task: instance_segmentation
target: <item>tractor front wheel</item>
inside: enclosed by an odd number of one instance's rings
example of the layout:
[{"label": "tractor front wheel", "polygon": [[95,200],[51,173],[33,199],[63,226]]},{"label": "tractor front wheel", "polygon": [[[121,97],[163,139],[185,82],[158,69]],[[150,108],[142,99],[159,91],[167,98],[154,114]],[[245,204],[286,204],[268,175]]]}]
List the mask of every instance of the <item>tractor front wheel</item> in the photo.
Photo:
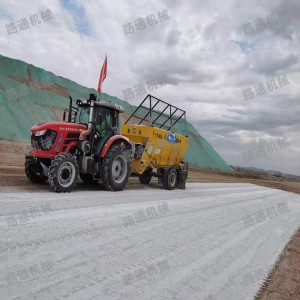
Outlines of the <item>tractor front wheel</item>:
[{"label": "tractor front wheel", "polygon": [[31,182],[36,183],[41,183],[47,180],[47,178],[43,173],[43,169],[41,165],[37,162],[33,162],[32,159],[30,159],[26,158],[25,165],[25,171],[26,175]]},{"label": "tractor front wheel", "polygon": [[175,167],[170,167],[164,170],[163,179],[163,187],[168,190],[174,190],[177,184],[177,172]]},{"label": "tractor front wheel", "polygon": [[109,191],[122,191],[127,184],[130,170],[130,164],[127,153],[126,149],[120,145],[113,145],[108,151],[103,161],[101,169],[101,179],[105,189]]},{"label": "tractor front wheel", "polygon": [[79,171],[79,167],[77,161],[73,158],[71,154],[67,153],[62,153],[52,160],[51,165],[49,168],[49,183],[52,190],[59,193],[64,192],[70,192],[75,188],[78,175]]},{"label": "tractor front wheel", "polygon": [[146,170],[141,174],[139,174],[139,179],[140,183],[145,184],[149,184],[152,178],[152,169],[148,169]]}]

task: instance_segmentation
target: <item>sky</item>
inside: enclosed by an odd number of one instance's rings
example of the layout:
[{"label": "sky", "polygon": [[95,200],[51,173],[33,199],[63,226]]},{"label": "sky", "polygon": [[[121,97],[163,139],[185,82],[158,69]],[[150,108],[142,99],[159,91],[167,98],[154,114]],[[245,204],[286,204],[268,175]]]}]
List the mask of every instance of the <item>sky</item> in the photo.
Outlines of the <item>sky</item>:
[{"label": "sky", "polygon": [[235,0],[161,0],[99,1],[83,0],[46,0],[34,1],[0,0],[0,54],[21,60],[75,81],[84,86],[97,88],[100,70],[106,54],[108,58],[108,72],[102,91],[125,100],[132,104],[138,104],[146,96],[141,92],[149,93],[187,111],[187,118],[229,164],[237,166],[250,166],[300,175],[300,106],[299,102],[300,10],[300,0],[249,0],[244,2]]}]

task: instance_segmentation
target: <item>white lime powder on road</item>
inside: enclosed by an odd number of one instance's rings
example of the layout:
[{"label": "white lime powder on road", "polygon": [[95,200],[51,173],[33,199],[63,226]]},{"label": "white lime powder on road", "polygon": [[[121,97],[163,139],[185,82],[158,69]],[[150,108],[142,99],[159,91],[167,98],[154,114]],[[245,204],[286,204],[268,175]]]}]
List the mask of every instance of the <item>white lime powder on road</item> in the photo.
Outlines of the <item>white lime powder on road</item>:
[{"label": "white lime powder on road", "polygon": [[295,194],[248,184],[190,183],[185,190],[168,191],[152,187],[128,190],[116,193],[101,191],[75,191],[69,194],[57,194],[43,190],[43,192],[28,192],[20,188],[0,193],[0,300],[13,299],[83,299],[162,299],[189,299],[238,300],[252,299],[280,254],[300,224],[300,196]]}]

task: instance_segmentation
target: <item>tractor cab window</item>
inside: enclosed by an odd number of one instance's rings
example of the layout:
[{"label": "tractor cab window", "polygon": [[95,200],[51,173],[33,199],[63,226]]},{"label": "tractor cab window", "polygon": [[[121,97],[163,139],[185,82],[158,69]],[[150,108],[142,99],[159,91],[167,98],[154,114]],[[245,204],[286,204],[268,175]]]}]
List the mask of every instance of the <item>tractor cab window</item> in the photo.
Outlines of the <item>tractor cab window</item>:
[{"label": "tractor cab window", "polygon": [[88,107],[81,107],[79,108],[78,119],[78,123],[80,123],[84,124],[88,126],[89,114],[90,108]]},{"label": "tractor cab window", "polygon": [[114,128],[114,119],[113,112],[110,110],[100,108],[98,111],[96,123],[96,131],[99,136],[102,137],[102,138],[107,136],[108,135],[113,134]]},{"label": "tractor cab window", "polygon": [[108,139],[114,135],[114,130],[115,122],[114,113],[112,110],[106,109],[102,107],[98,109],[96,117],[95,132],[93,147],[93,154],[99,155],[101,150]]}]

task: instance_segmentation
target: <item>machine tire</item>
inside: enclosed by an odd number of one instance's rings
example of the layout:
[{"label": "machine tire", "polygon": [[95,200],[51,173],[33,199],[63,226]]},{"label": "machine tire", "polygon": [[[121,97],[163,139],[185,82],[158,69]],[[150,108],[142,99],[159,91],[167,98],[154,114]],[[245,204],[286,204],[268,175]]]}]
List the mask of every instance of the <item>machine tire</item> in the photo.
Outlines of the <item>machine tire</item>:
[{"label": "machine tire", "polygon": [[26,175],[31,182],[34,183],[41,183],[47,180],[47,178],[43,173],[43,171],[42,166],[36,163],[31,163],[33,162],[29,159],[26,159],[25,164],[25,171]]},{"label": "machine tire", "polygon": [[128,182],[128,178],[130,173],[130,162],[127,153],[126,149],[120,145],[113,145],[108,151],[105,157],[104,157],[101,169],[101,179],[105,189],[109,191],[122,191]]},{"label": "machine tire", "polygon": [[168,190],[174,190],[174,189],[177,185],[177,173],[176,168],[172,166],[173,167],[166,168],[163,175],[163,187]]},{"label": "machine tire", "polygon": [[97,184],[98,181],[93,179],[93,175],[91,174],[86,174],[80,173],[80,175],[79,175],[82,181],[87,184]]},{"label": "machine tire", "polygon": [[149,184],[152,178],[152,169],[148,169],[146,170],[141,174],[139,174],[139,180],[141,184]]},{"label": "machine tire", "polygon": [[63,192],[63,193],[72,191],[75,188],[79,170],[78,162],[73,158],[71,154],[67,153],[62,153],[53,159],[49,168],[49,182],[51,189],[55,192],[59,193]]}]

